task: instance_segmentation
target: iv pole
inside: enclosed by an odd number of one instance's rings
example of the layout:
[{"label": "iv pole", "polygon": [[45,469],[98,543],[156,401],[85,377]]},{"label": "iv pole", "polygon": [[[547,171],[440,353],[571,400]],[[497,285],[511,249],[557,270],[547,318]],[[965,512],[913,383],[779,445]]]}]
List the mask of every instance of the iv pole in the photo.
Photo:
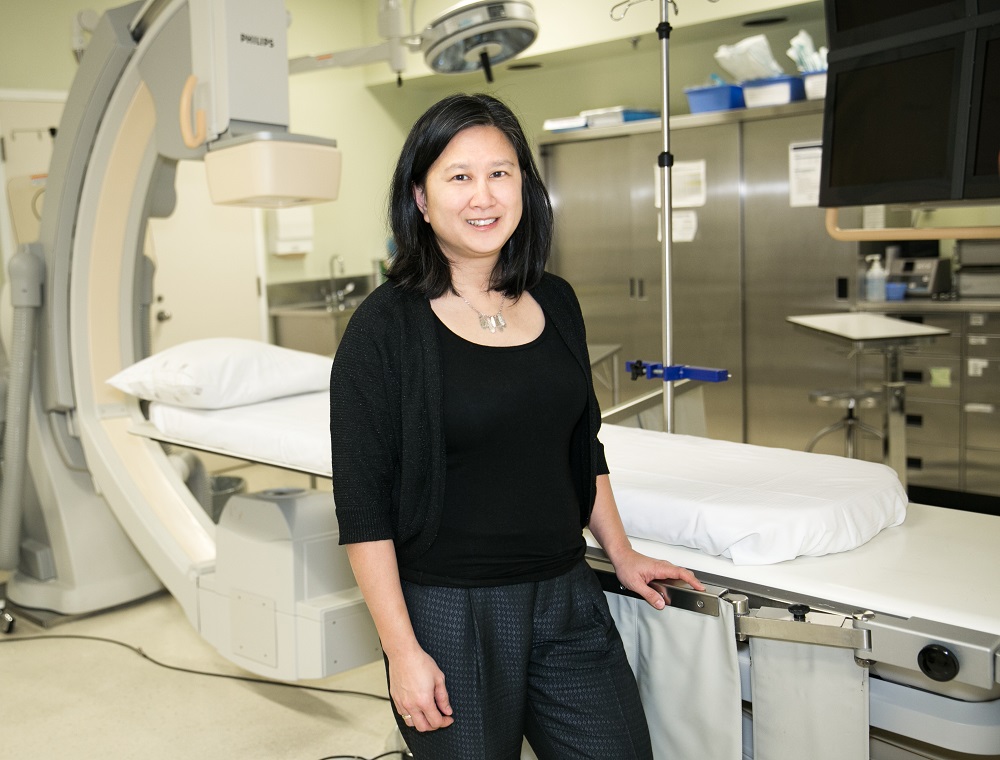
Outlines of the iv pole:
[{"label": "iv pole", "polygon": [[[661,48],[661,93],[662,150],[658,157],[661,207],[660,218],[662,273],[661,277],[663,318],[662,347],[663,365],[639,362],[627,362],[626,368],[636,380],[641,373],[649,379],[661,376],[663,380],[663,406],[664,432],[674,433],[674,390],[673,381],[685,379],[718,382],[727,380],[729,376],[726,370],[673,365],[672,246],[672,219],[671,168],[675,160],[670,151],[669,99],[669,39],[672,28],[669,22],[669,6],[673,6],[675,15],[678,11],[675,0],[660,0],[660,22],[656,28]],[[614,21],[622,20],[630,7],[644,0],[624,0],[612,7],[610,14]]]},{"label": "iv pole", "polygon": [[[672,215],[671,170],[673,163],[673,156],[670,152],[669,98],[669,37],[672,30],[668,17],[669,7],[674,0],[661,0],[661,16],[657,29],[661,50],[661,92],[662,152],[658,155],[661,207],[662,269],[661,282],[663,298],[663,323],[662,354],[665,367],[673,365],[672,275]],[[674,384],[666,381],[663,385],[663,401],[664,431],[670,433],[674,431]],[[674,3],[675,14],[677,9]]]}]

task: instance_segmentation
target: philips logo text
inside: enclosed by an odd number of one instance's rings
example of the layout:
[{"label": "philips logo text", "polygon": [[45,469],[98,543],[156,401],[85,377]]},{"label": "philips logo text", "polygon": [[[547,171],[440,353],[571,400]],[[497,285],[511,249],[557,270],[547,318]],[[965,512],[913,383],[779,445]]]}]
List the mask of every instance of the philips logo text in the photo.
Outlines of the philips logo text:
[{"label": "philips logo text", "polygon": [[274,42],[273,38],[259,36],[242,33],[240,35],[240,42],[243,43],[272,48],[274,47]]}]

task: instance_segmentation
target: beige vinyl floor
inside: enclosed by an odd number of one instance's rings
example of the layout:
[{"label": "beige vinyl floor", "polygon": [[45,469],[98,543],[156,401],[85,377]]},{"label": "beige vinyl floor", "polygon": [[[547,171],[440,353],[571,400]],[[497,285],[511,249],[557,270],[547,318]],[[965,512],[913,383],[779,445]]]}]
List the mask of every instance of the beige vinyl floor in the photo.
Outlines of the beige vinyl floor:
[{"label": "beige vinyl floor", "polygon": [[[151,661],[198,672],[255,677],[228,662],[200,637],[172,597],[165,592],[118,609],[75,619],[47,620],[11,609],[17,619],[13,632],[0,637],[0,759],[29,758],[183,760],[369,758],[400,758],[398,739],[386,693],[383,664],[378,662],[319,681],[304,683],[331,691],[318,691],[170,670]],[[248,490],[309,483],[289,482],[290,473],[232,470],[247,476]],[[362,694],[337,693],[333,690],[357,691]],[[138,647],[150,660],[132,650]],[[322,480],[316,488],[329,488]]]}]

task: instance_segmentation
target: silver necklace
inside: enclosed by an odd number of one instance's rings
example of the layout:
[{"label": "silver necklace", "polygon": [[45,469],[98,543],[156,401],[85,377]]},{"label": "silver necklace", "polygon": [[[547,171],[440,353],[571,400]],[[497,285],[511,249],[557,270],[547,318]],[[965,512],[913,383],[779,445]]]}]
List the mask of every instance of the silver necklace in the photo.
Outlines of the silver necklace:
[{"label": "silver necklace", "polygon": [[489,330],[490,333],[502,332],[507,325],[502,315],[506,300],[506,296],[502,295],[499,309],[497,313],[493,315],[488,315],[481,312],[477,309],[460,293],[456,290],[456,294],[460,297],[463,302],[478,315],[480,325],[483,330]]}]

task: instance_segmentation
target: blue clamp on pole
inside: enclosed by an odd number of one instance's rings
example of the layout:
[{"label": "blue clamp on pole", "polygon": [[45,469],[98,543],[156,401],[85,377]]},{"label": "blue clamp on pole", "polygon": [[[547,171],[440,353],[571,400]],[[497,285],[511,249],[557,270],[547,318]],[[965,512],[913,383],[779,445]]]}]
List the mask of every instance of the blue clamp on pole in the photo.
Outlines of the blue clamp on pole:
[{"label": "blue clamp on pole", "polygon": [[688,365],[672,365],[663,369],[663,378],[665,382],[684,379],[688,379],[696,381],[717,383],[729,380],[729,374],[728,370],[722,369],[690,366]]},{"label": "blue clamp on pole", "polygon": [[723,382],[728,380],[730,376],[728,370],[714,368],[698,367],[687,365],[673,365],[665,367],[661,364],[644,363],[642,360],[626,361],[626,371],[630,373],[631,378],[635,380],[642,376],[648,379],[662,378],[665,383],[684,379],[705,382]]}]

